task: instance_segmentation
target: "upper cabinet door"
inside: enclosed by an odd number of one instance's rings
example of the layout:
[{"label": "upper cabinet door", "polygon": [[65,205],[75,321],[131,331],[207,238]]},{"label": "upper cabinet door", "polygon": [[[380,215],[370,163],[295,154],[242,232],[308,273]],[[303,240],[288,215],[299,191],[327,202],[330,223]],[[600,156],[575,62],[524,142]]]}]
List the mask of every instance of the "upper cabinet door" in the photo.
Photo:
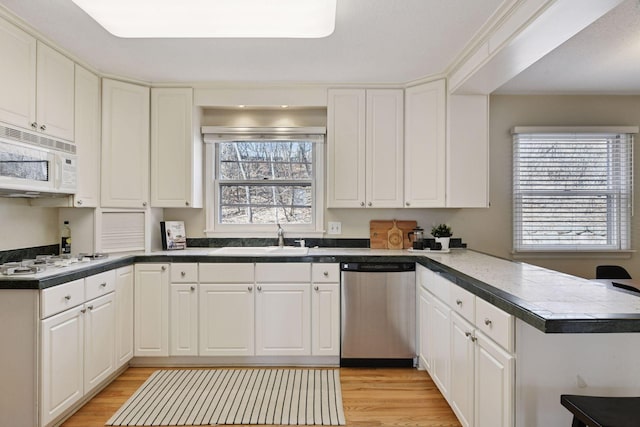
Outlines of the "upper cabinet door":
[{"label": "upper cabinet door", "polygon": [[366,200],[367,207],[380,208],[398,208],[403,206],[403,133],[404,118],[403,107],[403,91],[399,89],[366,90]]},{"label": "upper cabinet door", "polygon": [[74,197],[74,207],[97,207],[99,203],[100,171],[100,80],[98,76],[81,67],[76,65],[75,90],[75,139],[77,156],[82,160],[78,164],[78,189]]},{"label": "upper cabinet door", "polygon": [[446,92],[444,80],[439,80],[406,89],[405,94],[405,189],[404,194],[405,206],[414,208],[445,207],[446,172],[445,167],[446,139]]},{"label": "upper cabinet door", "polygon": [[36,117],[36,93],[36,39],[8,22],[0,18],[0,57],[2,57],[2,66],[0,66],[0,121],[16,125],[25,128],[30,128]]},{"label": "upper cabinet door", "polygon": [[37,124],[38,130],[49,135],[71,141],[74,141],[74,81],[75,67],[72,61],[58,52],[42,43],[37,42],[37,96],[36,100],[37,110]]},{"label": "upper cabinet door", "polygon": [[365,149],[366,91],[362,89],[330,89],[328,93],[327,148],[327,208],[348,208],[365,206]]},{"label": "upper cabinet door", "polygon": [[153,207],[202,207],[202,141],[199,131],[194,130],[193,103],[193,90],[189,88],[152,88],[151,93],[151,203]]},{"label": "upper cabinet door", "polygon": [[124,208],[143,208],[148,205],[149,195],[149,88],[141,86],[103,78],[102,119],[102,159],[101,182],[101,207]]}]

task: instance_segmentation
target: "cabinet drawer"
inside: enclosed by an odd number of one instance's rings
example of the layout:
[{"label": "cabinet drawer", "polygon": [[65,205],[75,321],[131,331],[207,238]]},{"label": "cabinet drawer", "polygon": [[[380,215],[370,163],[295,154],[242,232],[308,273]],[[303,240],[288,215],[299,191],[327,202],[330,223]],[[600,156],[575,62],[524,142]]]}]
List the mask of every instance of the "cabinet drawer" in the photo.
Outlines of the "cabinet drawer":
[{"label": "cabinet drawer", "polygon": [[453,311],[457,312],[469,321],[473,323],[475,319],[475,295],[458,286],[451,286],[451,294],[449,303]]},{"label": "cabinet drawer", "polygon": [[476,327],[501,346],[510,352],[514,351],[513,345],[514,341],[513,337],[514,333],[514,317],[491,304],[477,297],[476,302],[476,308],[475,321]]},{"label": "cabinet drawer", "polygon": [[170,279],[172,283],[197,283],[198,279],[198,263],[171,263]]},{"label": "cabinet drawer", "polygon": [[256,282],[263,283],[308,283],[311,279],[311,263],[256,263]]},{"label": "cabinet drawer", "polygon": [[324,264],[322,263],[318,263],[316,264],[312,264],[312,282],[317,283],[339,283],[340,279],[340,273],[339,264],[335,263]]},{"label": "cabinet drawer", "polygon": [[104,295],[115,290],[116,276],[116,270],[111,270],[85,278],[85,299],[88,300]]},{"label": "cabinet drawer", "polygon": [[422,282],[422,286],[433,294],[440,299],[448,304],[450,297],[450,288],[456,286],[451,286],[451,282],[440,275],[436,273],[429,270],[423,272]]},{"label": "cabinet drawer", "polygon": [[254,263],[199,263],[199,278],[201,283],[254,283]]},{"label": "cabinet drawer", "polygon": [[45,289],[41,292],[41,318],[45,318],[78,305],[84,303],[84,285],[85,279],[80,279],[53,287]]}]

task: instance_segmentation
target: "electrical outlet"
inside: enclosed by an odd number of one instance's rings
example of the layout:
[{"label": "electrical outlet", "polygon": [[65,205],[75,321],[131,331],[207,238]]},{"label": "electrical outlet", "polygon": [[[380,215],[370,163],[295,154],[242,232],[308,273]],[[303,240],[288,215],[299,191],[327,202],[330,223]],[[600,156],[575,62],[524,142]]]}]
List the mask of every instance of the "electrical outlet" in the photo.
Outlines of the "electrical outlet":
[{"label": "electrical outlet", "polygon": [[337,235],[341,234],[341,222],[328,222],[328,234]]}]

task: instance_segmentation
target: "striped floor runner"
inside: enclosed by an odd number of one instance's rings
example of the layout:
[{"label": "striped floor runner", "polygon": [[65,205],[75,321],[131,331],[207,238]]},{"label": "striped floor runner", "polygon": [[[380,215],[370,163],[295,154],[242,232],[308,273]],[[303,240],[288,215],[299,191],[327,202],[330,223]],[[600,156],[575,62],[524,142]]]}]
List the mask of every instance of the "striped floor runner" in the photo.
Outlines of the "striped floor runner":
[{"label": "striped floor runner", "polygon": [[112,426],[133,426],[222,425],[233,424],[256,425],[260,424],[281,425],[345,425],[339,374],[338,369],[195,369],[191,370],[160,370],[153,373],[146,381],[105,425]]}]

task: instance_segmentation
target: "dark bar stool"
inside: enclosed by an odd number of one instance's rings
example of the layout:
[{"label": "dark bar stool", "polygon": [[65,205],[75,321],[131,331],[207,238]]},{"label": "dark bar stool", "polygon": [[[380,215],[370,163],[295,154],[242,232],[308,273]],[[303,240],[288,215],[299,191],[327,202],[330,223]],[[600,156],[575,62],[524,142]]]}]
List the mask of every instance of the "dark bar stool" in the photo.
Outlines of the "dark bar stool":
[{"label": "dark bar stool", "polygon": [[566,408],[574,415],[572,427],[640,427],[640,397],[602,397],[571,395],[561,395],[561,404]]}]

